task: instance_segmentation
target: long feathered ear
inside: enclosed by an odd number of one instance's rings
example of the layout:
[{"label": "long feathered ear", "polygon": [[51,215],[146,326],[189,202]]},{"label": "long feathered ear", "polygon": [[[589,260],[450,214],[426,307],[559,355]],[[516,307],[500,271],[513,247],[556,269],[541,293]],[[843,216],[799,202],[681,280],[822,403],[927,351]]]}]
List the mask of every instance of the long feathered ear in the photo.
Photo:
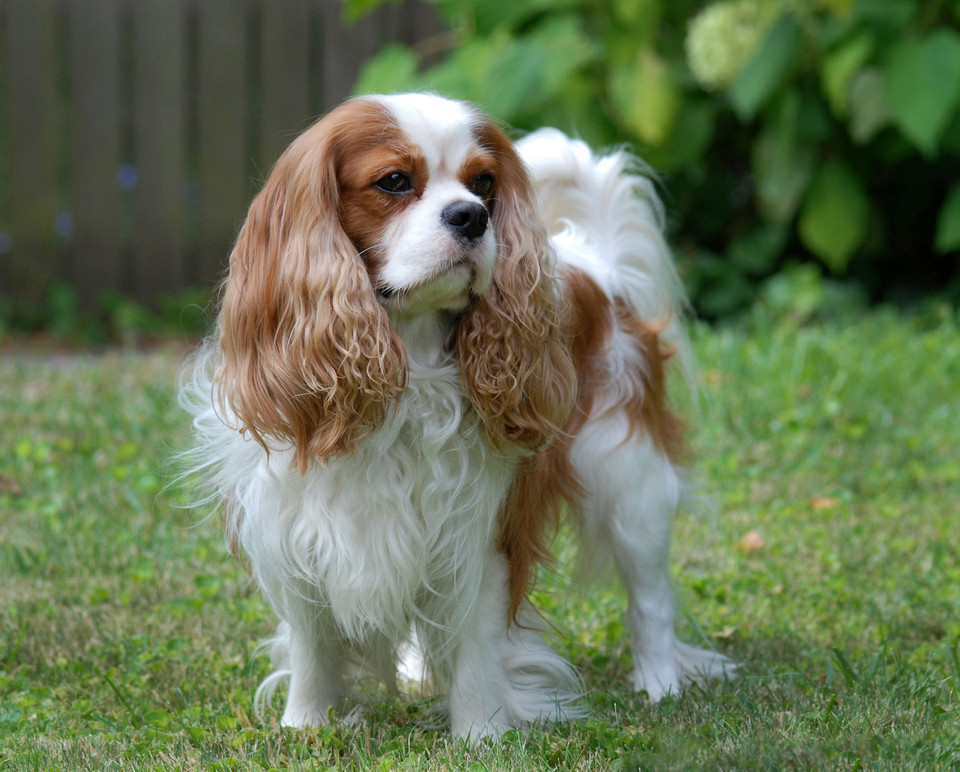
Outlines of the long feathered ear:
[{"label": "long feathered ear", "polygon": [[287,443],[294,447],[296,467],[303,473],[313,458],[323,462],[336,454],[349,452],[356,440],[382,422],[390,405],[404,388],[406,368],[404,350],[375,294],[360,255],[340,225],[337,157],[349,140],[349,116],[331,116],[316,124],[293,143],[277,163],[262,192],[255,198],[230,259],[230,268],[223,292],[218,331],[222,357],[218,381],[220,407],[238,418],[240,426],[268,448]]},{"label": "long feathered ear", "polygon": [[488,436],[496,446],[517,446],[533,450],[545,447],[564,429],[576,399],[576,374],[562,327],[562,292],[545,230],[533,206],[531,186],[524,166],[507,137],[491,123],[483,121],[477,131],[479,142],[498,159],[499,175],[493,202],[492,223],[499,247],[492,284],[488,292],[462,317],[456,331],[455,344],[462,374],[471,402],[485,423]]},{"label": "long feathered ear", "polygon": [[491,288],[461,319],[454,338],[465,386],[492,442],[499,447],[517,446],[536,452],[523,461],[500,515],[498,546],[509,563],[509,616],[515,622],[537,564],[548,557],[548,537],[557,520],[561,497],[575,498],[580,486],[567,457],[567,439],[563,431],[574,409],[578,387],[571,345],[564,332],[564,293],[544,226],[535,211],[531,186],[525,167],[504,133],[485,121],[478,132],[481,143],[498,158],[499,171],[491,218],[499,247]]}]

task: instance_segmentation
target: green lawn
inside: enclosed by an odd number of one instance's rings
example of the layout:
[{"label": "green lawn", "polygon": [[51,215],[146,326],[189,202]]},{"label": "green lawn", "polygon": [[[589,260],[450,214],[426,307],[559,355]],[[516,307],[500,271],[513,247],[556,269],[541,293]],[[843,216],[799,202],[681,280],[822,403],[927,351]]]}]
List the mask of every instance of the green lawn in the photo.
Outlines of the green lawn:
[{"label": "green lawn", "polygon": [[703,389],[695,439],[704,505],[678,518],[673,560],[685,638],[708,639],[743,665],[740,678],[651,706],[625,688],[629,657],[620,636],[622,595],[615,585],[601,585],[586,596],[554,592],[563,581],[546,577],[537,597],[562,635],[557,644],[585,673],[591,717],[584,722],[504,738],[502,745],[467,749],[438,729],[428,701],[373,703],[362,721],[303,732],[281,731],[252,717],[252,693],[268,666],[254,651],[273,626],[273,618],[224,546],[217,522],[182,507],[187,493],[168,482],[170,453],[185,444],[189,430],[173,396],[179,357],[173,353],[54,357],[2,354],[0,379],[0,769],[492,769],[953,769],[960,763],[960,324],[947,311],[910,319],[882,312],[845,324],[798,327],[753,320],[738,328],[693,330]]}]

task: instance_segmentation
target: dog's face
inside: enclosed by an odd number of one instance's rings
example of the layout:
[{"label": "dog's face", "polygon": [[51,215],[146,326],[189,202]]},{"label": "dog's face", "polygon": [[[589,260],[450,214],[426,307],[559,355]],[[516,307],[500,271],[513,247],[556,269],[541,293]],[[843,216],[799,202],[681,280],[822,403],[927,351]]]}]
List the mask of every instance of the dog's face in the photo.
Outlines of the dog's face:
[{"label": "dog's face", "polygon": [[363,259],[379,301],[389,310],[408,315],[437,310],[462,311],[475,299],[485,294],[491,283],[498,250],[491,217],[502,178],[500,157],[482,142],[481,119],[464,105],[424,95],[400,98],[383,98],[380,105],[384,110],[382,126],[368,120],[356,127],[355,151],[343,154],[337,169],[342,227]]}]

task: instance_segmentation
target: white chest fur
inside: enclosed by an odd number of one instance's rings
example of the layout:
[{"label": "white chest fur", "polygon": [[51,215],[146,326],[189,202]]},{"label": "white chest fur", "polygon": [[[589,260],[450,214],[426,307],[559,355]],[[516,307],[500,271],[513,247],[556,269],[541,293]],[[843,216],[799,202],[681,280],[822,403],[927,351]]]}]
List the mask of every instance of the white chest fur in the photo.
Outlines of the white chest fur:
[{"label": "white chest fur", "polygon": [[436,628],[455,631],[474,605],[482,577],[483,563],[495,538],[498,513],[515,468],[515,462],[491,450],[481,426],[464,398],[455,365],[449,364],[427,366],[411,363],[407,392],[382,426],[361,441],[350,455],[333,458],[326,466],[317,465],[301,476],[291,468],[288,452],[273,452],[268,458],[255,443],[243,442],[243,452],[261,453],[247,484],[237,491],[241,502],[236,533],[259,583],[282,617],[290,594],[311,599],[349,640],[360,641],[375,633],[402,640],[414,618]]}]

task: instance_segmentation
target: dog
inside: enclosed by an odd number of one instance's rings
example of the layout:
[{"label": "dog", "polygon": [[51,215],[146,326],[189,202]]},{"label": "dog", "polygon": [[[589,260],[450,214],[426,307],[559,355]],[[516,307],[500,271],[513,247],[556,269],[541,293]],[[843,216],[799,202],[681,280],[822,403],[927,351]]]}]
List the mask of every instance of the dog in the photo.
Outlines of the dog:
[{"label": "dog", "polygon": [[597,157],[582,143],[552,129],[540,129],[514,145],[501,128],[470,105],[428,93],[357,97],[332,110],[290,144],[254,200],[230,258],[215,330],[202,346],[182,393],[195,422],[195,461],[224,512],[227,537],[281,621],[271,651],[275,670],[258,689],[259,706],[288,678],[283,726],[322,725],[364,675],[395,688],[399,656],[418,658],[445,699],[452,733],[474,739],[543,721],[576,717],[583,687],[575,669],[549,646],[527,592],[561,522],[573,522],[586,558],[613,563],[627,588],[633,687],[653,700],[734,670],[725,656],[677,641],[668,564],[671,518],[685,490],[683,432],[666,393],[666,370],[682,345],[682,293],[662,231],[662,208],[651,184],[624,150]]}]

